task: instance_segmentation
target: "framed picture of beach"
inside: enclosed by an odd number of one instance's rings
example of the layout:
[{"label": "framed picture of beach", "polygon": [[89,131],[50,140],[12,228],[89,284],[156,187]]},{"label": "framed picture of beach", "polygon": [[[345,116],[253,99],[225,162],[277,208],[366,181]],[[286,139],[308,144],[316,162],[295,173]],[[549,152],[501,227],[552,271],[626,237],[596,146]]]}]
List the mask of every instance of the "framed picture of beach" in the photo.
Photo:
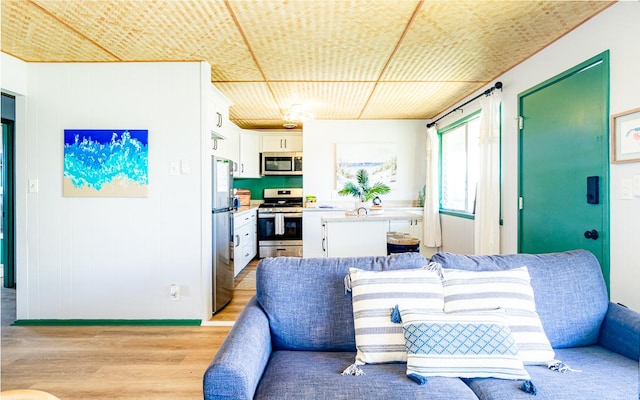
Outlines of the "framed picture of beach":
[{"label": "framed picture of beach", "polygon": [[335,147],[336,167],[336,172],[335,185],[336,189],[342,188],[346,182],[355,179],[357,170],[366,169],[372,182],[380,181],[390,185],[396,182],[397,172],[397,155],[394,143],[336,143]]},{"label": "framed picture of beach", "polygon": [[611,120],[611,137],[612,163],[623,163],[636,162],[640,161],[640,108],[636,108],[619,114],[612,115]]},{"label": "framed picture of beach", "polygon": [[64,197],[146,197],[148,188],[148,130],[134,130],[122,129],[108,130],[68,129],[64,132],[64,154],[63,193]]}]

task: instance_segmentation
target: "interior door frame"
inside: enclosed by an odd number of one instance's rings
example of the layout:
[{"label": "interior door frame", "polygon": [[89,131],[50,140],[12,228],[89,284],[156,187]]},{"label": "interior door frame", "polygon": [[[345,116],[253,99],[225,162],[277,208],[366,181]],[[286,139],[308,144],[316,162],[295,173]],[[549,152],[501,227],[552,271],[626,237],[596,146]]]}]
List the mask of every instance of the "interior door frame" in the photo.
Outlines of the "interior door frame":
[{"label": "interior door frame", "polygon": [[[607,289],[610,293],[610,133],[610,61],[609,49],[551,78],[523,92],[518,95],[518,116],[522,116],[523,99],[527,96],[561,81],[588,68],[601,63],[604,69],[603,75],[605,80],[605,105],[602,116],[606,131],[603,135],[602,152],[603,167],[600,185],[600,198],[603,203],[602,212],[602,225],[604,233],[601,237],[603,246],[601,266]],[[523,197],[523,162],[522,158],[523,150],[523,137],[524,129],[519,129],[518,138],[518,148],[519,152],[518,159],[518,199]],[[518,252],[522,251],[522,209],[518,206]]]},{"label": "interior door frame", "polygon": [[7,288],[15,287],[16,282],[15,275],[15,166],[14,162],[15,148],[15,122],[11,120],[2,118],[1,122],[3,126],[7,126],[7,131],[3,129],[2,146],[2,175],[3,192],[2,211],[3,215],[2,222],[2,228],[3,236],[2,243],[3,281],[3,286]]}]

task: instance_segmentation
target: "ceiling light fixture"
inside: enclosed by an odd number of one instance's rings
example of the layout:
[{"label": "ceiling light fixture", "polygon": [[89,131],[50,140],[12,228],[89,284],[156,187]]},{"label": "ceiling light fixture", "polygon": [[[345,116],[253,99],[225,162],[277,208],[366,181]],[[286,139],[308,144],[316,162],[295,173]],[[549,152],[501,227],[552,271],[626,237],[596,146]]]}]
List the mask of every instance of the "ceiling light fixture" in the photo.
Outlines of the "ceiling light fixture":
[{"label": "ceiling light fixture", "polygon": [[283,126],[288,129],[294,128],[298,125],[297,123],[306,121],[313,118],[313,114],[305,110],[304,106],[301,104],[292,104],[285,112],[283,116],[285,123]]}]

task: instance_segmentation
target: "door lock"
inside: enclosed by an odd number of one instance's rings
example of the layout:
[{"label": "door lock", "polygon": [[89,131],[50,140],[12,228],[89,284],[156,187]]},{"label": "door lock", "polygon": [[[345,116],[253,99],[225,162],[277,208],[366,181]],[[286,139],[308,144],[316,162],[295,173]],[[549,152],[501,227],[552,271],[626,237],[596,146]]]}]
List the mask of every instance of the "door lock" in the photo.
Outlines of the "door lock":
[{"label": "door lock", "polygon": [[588,239],[596,240],[599,238],[599,234],[597,230],[593,229],[594,230],[586,231],[585,230],[584,237]]}]

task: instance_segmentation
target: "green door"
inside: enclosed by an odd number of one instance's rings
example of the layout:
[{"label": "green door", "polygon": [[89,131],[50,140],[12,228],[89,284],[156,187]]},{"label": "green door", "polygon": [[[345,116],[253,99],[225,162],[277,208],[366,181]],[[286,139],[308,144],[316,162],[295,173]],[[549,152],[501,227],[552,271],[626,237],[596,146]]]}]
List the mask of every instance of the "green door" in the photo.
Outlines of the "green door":
[{"label": "green door", "polygon": [[608,128],[608,93],[609,71],[608,51],[524,93],[519,96],[520,119],[520,190],[519,251],[525,253],[540,253],[579,249],[589,250],[598,258],[608,287],[609,283],[609,223]]}]

